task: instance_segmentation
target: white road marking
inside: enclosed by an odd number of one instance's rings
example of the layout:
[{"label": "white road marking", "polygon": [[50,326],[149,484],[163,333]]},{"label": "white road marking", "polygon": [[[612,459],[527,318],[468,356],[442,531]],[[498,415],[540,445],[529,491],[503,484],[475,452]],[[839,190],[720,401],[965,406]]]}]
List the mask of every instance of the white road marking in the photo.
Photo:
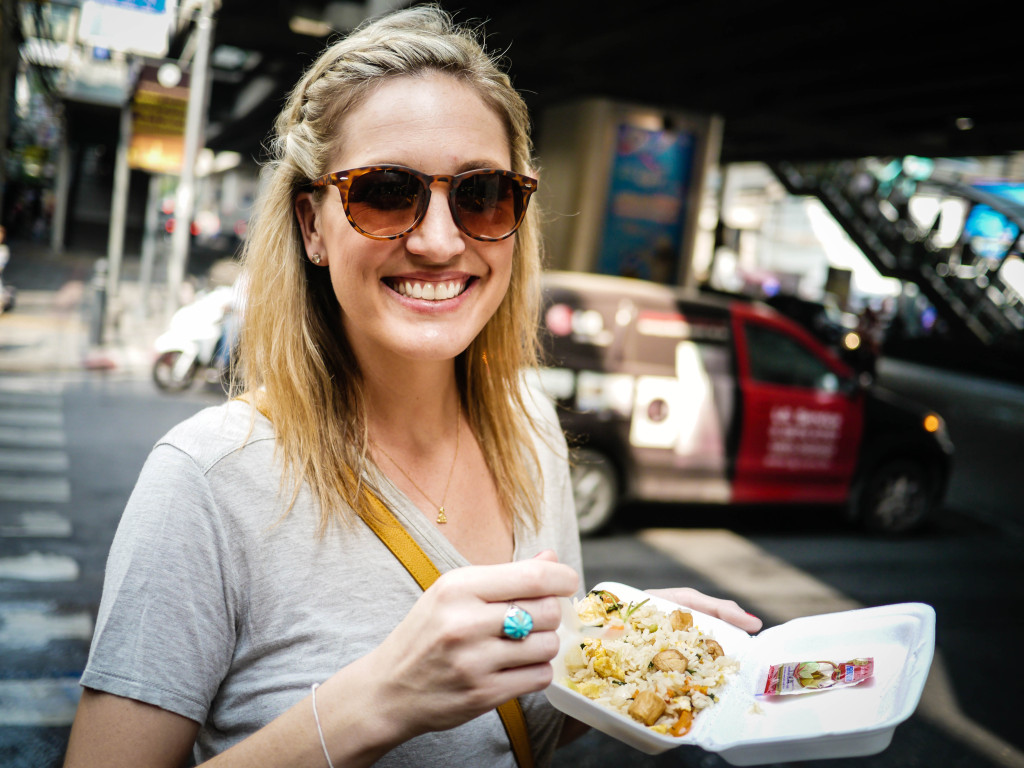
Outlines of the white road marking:
[{"label": "white road marking", "polygon": [[69,457],[63,450],[39,449],[31,450],[24,448],[0,448],[0,472],[19,472],[58,473],[67,472],[69,468]]},{"label": "white road marking", "polygon": [[34,502],[41,503],[68,503],[71,499],[70,481],[65,477],[55,476],[25,477],[21,476],[0,476],[0,501]]},{"label": "white road marking", "polygon": [[67,538],[72,534],[72,523],[67,517],[51,511],[31,511],[21,513],[14,521],[8,522],[0,521],[0,537],[30,537]]},{"label": "white road marking", "polygon": [[[694,530],[668,529],[649,529],[640,532],[639,538],[651,547],[713,582],[736,598],[746,610],[780,623],[801,616],[857,609],[862,605],[730,531],[714,529]],[[972,720],[960,709],[940,650],[937,649],[917,712],[921,716],[992,760],[996,765],[1017,768],[1024,766],[1024,753]]]},{"label": "white road marking", "polygon": [[6,426],[58,428],[63,426],[63,412],[58,409],[23,408],[13,409],[0,409],[0,424]]},{"label": "white road marking", "polygon": [[64,614],[56,612],[54,606],[44,606],[8,604],[0,606],[0,646],[5,648],[32,649],[42,648],[54,640],[81,640],[87,643],[91,640],[94,628],[91,614],[87,612],[79,612]]},{"label": "white road marking", "polygon": [[27,581],[47,582],[52,581],[75,581],[79,575],[79,566],[73,558],[59,555],[34,552],[24,556],[0,558],[0,579],[9,579]]},{"label": "white road marking", "polygon": [[0,445],[27,448],[62,448],[65,444],[65,434],[62,429],[40,428],[29,428],[17,426],[0,426]]},{"label": "white road marking", "polygon": [[72,723],[81,693],[77,677],[28,680],[0,680],[0,726],[66,726]]},{"label": "white road marking", "polygon": [[10,400],[18,402],[17,398],[22,398],[19,402],[28,402],[30,397],[34,403],[44,399],[59,400],[63,387],[62,383],[53,380],[49,377],[9,377],[0,382],[0,403],[6,404]]}]

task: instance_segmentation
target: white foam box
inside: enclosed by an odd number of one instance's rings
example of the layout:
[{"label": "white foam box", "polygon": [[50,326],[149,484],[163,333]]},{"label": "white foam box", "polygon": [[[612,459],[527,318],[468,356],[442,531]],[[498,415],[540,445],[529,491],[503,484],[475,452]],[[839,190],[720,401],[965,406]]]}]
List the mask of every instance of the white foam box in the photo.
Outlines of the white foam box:
[{"label": "white foam box", "polygon": [[[909,718],[919,702],[934,653],[935,610],[923,603],[906,603],[798,618],[751,636],[736,627],[709,615],[692,610],[696,627],[719,642],[727,654],[740,662],[740,671],[718,690],[720,702],[698,714],[689,733],[679,738],[656,733],[629,717],[588,699],[568,687],[564,656],[570,644],[579,643],[579,635],[563,625],[559,630],[562,647],[554,663],[554,680],[545,692],[553,707],[647,754],[656,754],[684,745],[694,745],[716,753],[733,765],[755,765],[785,761],[861,756],[879,753],[888,746],[897,725]],[[786,696],[757,696],[757,689],[770,664],[811,660],[843,661],[863,657],[874,657],[874,678],[855,686]],[[647,600],[668,613],[680,606],[623,584],[604,582],[593,588],[610,591],[626,603]]]}]

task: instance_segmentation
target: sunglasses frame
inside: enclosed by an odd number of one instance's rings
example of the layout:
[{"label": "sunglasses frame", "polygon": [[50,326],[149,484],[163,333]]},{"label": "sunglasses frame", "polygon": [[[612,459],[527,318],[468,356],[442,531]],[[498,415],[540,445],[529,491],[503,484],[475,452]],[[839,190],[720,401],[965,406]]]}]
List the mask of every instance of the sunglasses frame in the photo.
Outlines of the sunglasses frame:
[{"label": "sunglasses frame", "polygon": [[[400,165],[377,165],[362,167],[326,174],[311,181],[309,186],[315,189],[333,186],[338,188],[346,218],[355,230],[366,237],[376,240],[395,240],[406,236],[420,226],[426,215],[432,193],[431,186],[436,182],[448,183],[447,199],[452,218],[458,229],[469,237],[479,241],[492,242],[506,239],[516,232],[524,220],[531,196],[537,189],[539,181],[523,174],[501,169],[476,169],[453,175],[443,174],[431,175]],[[362,229],[354,220],[349,209],[348,194],[352,184],[355,180],[370,173],[380,171],[401,171],[409,174],[421,182],[425,191],[412,224],[402,232],[389,235],[372,234]],[[517,184],[523,197],[521,212],[510,231],[502,236],[494,237],[475,234],[467,230],[460,218],[456,208],[455,195],[462,181],[468,178],[482,175],[495,175],[507,177]]]}]

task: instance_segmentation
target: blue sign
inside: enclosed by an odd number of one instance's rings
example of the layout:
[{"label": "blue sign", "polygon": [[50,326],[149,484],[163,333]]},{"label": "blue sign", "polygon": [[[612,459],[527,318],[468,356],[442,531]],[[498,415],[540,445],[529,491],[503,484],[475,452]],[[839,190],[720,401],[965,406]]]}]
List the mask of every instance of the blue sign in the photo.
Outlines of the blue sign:
[{"label": "blue sign", "polygon": [[161,14],[166,11],[166,0],[96,0],[102,4]]},{"label": "blue sign", "polygon": [[[993,259],[1002,259],[1020,234],[1019,228],[1003,214],[986,205],[974,205],[964,227],[964,232],[974,252],[982,258]],[[975,183],[975,188],[1007,199],[1015,203],[1024,205],[1024,183],[996,183]]]},{"label": "blue sign", "polygon": [[692,133],[675,130],[649,130],[625,124],[619,127],[616,151],[613,162],[603,238],[597,269],[601,273],[650,279],[669,284],[676,281],[684,228],[688,214],[687,199],[690,189],[695,138]]}]

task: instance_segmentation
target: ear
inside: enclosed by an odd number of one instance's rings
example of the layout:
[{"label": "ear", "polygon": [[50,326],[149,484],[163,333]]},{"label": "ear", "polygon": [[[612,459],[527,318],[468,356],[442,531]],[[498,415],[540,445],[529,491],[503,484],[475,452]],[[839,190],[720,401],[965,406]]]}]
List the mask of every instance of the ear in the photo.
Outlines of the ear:
[{"label": "ear", "polygon": [[302,192],[297,197],[294,204],[294,212],[301,232],[306,253],[308,258],[318,253],[320,260],[319,265],[325,265],[327,261],[327,255],[319,225],[319,206],[314,202],[312,192]]}]

